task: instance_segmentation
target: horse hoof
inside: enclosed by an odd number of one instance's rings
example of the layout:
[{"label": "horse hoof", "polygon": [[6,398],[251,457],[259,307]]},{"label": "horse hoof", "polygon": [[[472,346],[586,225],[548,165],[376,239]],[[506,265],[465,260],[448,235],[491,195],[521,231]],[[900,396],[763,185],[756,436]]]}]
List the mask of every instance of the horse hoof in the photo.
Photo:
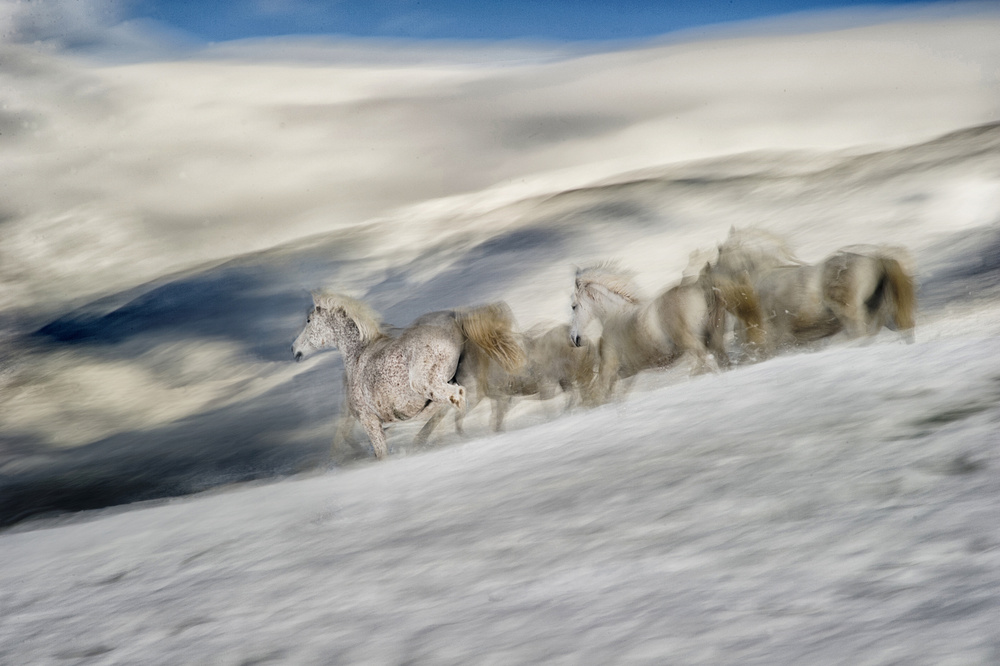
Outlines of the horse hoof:
[{"label": "horse hoof", "polygon": [[464,411],[466,400],[464,387],[458,387],[455,393],[449,397],[450,402],[458,409]]}]

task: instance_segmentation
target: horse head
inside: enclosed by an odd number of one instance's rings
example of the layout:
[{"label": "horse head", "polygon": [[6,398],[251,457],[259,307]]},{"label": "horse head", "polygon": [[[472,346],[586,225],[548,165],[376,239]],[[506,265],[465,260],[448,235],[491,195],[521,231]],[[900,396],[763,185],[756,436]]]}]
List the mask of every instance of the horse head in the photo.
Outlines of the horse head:
[{"label": "horse head", "polygon": [[582,334],[584,330],[593,318],[593,314],[590,300],[581,300],[574,294],[571,305],[572,317],[569,329],[569,335],[571,343],[576,347],[582,346]]},{"label": "horse head", "polygon": [[335,346],[335,331],[332,325],[332,311],[323,309],[320,305],[315,305],[310,310],[307,316],[306,325],[294,341],[291,348],[294,357],[297,362],[302,360],[311,353],[330,346]]},{"label": "horse head", "polygon": [[364,346],[374,339],[383,335],[382,328],[375,313],[362,302],[340,294],[313,293],[314,305],[307,316],[306,324],[292,345],[292,352],[296,361],[300,361],[312,352],[328,348],[339,349],[346,351],[345,347]]},{"label": "horse head", "polygon": [[604,321],[608,316],[616,315],[638,306],[641,300],[631,274],[612,262],[606,262],[588,268],[576,270],[575,289],[572,301],[572,320],[570,328],[570,338],[575,347],[581,345],[583,332],[594,318]]}]

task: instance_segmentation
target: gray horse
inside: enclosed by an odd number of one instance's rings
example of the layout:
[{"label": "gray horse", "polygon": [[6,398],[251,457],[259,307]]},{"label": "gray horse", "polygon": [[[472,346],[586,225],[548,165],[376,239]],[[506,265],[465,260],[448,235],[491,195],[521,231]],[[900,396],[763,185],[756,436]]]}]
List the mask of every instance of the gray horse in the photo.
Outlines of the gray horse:
[{"label": "gray horse", "polygon": [[377,458],[384,458],[388,452],[383,426],[387,423],[407,420],[430,408],[432,412],[451,405],[460,411],[466,406],[466,389],[453,382],[461,355],[468,349],[478,349],[512,373],[524,364],[524,354],[512,331],[512,317],[507,305],[499,303],[472,309],[438,312],[423,315],[396,337],[386,334],[375,312],[361,301],[339,294],[313,294],[314,305],[305,327],[291,347],[295,359],[300,360],[313,351],[330,347],[340,349],[344,359],[346,408],[339,427],[339,435],[346,438],[355,419],[360,422],[370,440]]},{"label": "gray horse", "polygon": [[718,261],[705,272],[714,278],[732,281],[753,292],[758,305],[762,328],[753,341],[746,340],[745,330],[736,329],[739,338],[751,348],[751,355],[766,357],[786,348],[812,342],[841,333],[850,338],[872,336],[885,326],[892,326],[901,331],[908,341],[912,341],[916,301],[914,279],[907,269],[908,257],[902,248],[883,245],[858,245],[841,248],[817,264],[808,264],[796,258],[782,237],[757,228],[733,229],[725,242],[719,246]]}]

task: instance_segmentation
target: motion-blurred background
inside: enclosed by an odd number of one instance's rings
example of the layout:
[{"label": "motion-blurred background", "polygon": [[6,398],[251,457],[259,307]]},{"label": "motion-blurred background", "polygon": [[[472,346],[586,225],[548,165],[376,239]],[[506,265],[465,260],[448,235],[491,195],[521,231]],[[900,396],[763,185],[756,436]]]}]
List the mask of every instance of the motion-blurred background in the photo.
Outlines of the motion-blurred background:
[{"label": "motion-blurred background", "polygon": [[[922,325],[960,309],[992,308],[1000,272],[1000,16],[991,4],[807,7],[821,12],[787,15],[788,5],[704,3],[664,11],[655,3],[511,3],[485,11],[460,3],[387,3],[370,10],[350,4],[125,2],[4,2],[0,18],[0,526],[34,516],[188,493],[238,481],[293,473],[324,465],[340,400],[340,361],[333,352],[296,366],[288,352],[316,288],[329,287],[365,299],[395,326],[429,310],[508,300],[522,326],[567,321],[573,266],[614,257],[635,270],[650,293],[679,279],[692,251],[713,249],[732,225],[757,225],[787,235],[803,259],[813,262],[841,245],[870,242],[906,245],[917,259]],[[389,444],[403,452],[412,430],[402,426]]]}]

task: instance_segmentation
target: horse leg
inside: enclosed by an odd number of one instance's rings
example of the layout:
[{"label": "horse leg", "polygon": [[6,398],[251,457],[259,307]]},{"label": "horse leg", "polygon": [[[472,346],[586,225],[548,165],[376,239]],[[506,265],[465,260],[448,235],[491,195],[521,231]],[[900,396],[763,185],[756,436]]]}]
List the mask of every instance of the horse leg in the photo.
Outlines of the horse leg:
[{"label": "horse leg", "polygon": [[414,447],[421,447],[425,445],[433,431],[444,417],[446,413],[441,403],[432,403],[431,407],[432,413],[424,425],[414,438],[413,443]]},{"label": "horse leg", "polygon": [[[445,373],[436,372],[437,368],[431,368],[427,374],[414,376],[411,372],[411,387],[418,395],[437,403],[453,404],[459,411],[464,411],[466,406],[466,389],[462,386],[450,383],[445,379],[440,379],[440,375]],[[454,373],[448,373],[449,377]]]},{"label": "horse leg", "polygon": [[335,457],[335,453],[342,443],[348,444],[351,449],[357,453],[362,453],[367,454],[367,448],[360,445],[354,438],[352,433],[355,421],[355,417],[347,411],[340,417],[331,446],[331,458]]},{"label": "horse leg", "polygon": [[715,304],[710,309],[706,322],[706,329],[705,334],[706,346],[714,357],[717,365],[721,369],[727,369],[732,365],[725,347],[725,331],[727,311],[719,304]]},{"label": "horse leg", "polygon": [[704,302],[699,302],[689,294],[668,292],[669,300],[661,303],[658,311],[661,329],[665,333],[669,343],[682,353],[690,354],[695,359],[692,374],[701,374],[709,371],[708,352],[702,326],[698,322],[709,316],[710,312],[700,313],[696,308]]},{"label": "horse leg", "polygon": [[577,400],[577,388],[571,380],[564,379],[559,381],[559,386],[566,396],[563,413],[568,413],[575,408]]},{"label": "horse leg", "polygon": [[622,402],[631,392],[636,382],[638,375],[633,375],[626,378],[621,378],[618,383],[621,387],[619,397]]},{"label": "horse leg", "polygon": [[503,420],[512,403],[512,398],[509,396],[502,396],[493,399],[492,418],[492,422],[494,432],[501,432],[503,428]]},{"label": "horse leg", "polygon": [[466,405],[463,410],[456,412],[455,423],[456,433],[461,436],[465,436],[464,429],[464,417],[473,410],[483,398],[481,390],[471,390],[466,392]]},{"label": "horse leg", "polygon": [[854,339],[865,337],[871,333],[867,317],[866,308],[859,295],[856,295],[842,310],[844,330],[850,338]]},{"label": "horse leg", "polygon": [[847,338],[851,340],[863,339],[867,337],[871,334],[869,325],[866,318],[863,304],[851,303],[844,304],[833,310],[842,325],[842,329]]},{"label": "horse leg", "polygon": [[732,362],[725,347],[723,335],[720,331],[718,334],[710,333],[708,348],[712,356],[715,360],[717,367],[721,370],[726,370],[732,367]]},{"label": "horse leg", "polygon": [[[722,352],[720,366],[730,367],[730,360],[725,352],[726,312],[730,313],[734,319],[733,331],[741,354],[741,362],[753,362],[761,360],[765,357],[766,332],[764,326],[764,318],[759,295],[753,285],[747,280],[736,281],[727,279],[715,278],[712,283],[714,300],[709,321],[711,329],[708,345],[719,360],[721,354],[715,350],[717,346]],[[723,310],[720,318],[716,311]]]},{"label": "horse leg", "polygon": [[859,260],[852,255],[840,254],[827,261],[823,270],[823,303],[834,315],[842,327],[842,331],[848,339],[857,339],[873,334],[865,296],[875,297],[882,288],[880,282],[873,283],[868,279]]},{"label": "horse leg", "polygon": [[368,435],[377,459],[384,459],[388,454],[388,450],[386,442],[386,437],[381,420],[374,413],[364,413],[359,416],[359,420]]},{"label": "horse leg", "polygon": [[582,356],[578,361],[569,380],[569,384],[574,390],[574,394],[583,408],[590,408],[599,404],[595,399],[595,393],[598,382],[599,362],[599,344],[587,346]]},{"label": "horse leg", "polygon": [[693,359],[690,375],[693,376],[709,373],[713,371],[711,364],[709,363],[707,350],[703,345],[699,344],[688,350]]},{"label": "horse leg", "polygon": [[604,404],[610,400],[619,376],[620,362],[618,354],[611,345],[606,343],[603,338],[600,349],[600,361],[594,385],[593,401],[594,405]]},{"label": "horse leg", "polygon": [[708,361],[708,349],[697,333],[682,320],[675,325],[670,326],[669,334],[682,353],[686,353],[693,357],[694,361],[691,372],[692,376],[702,374],[712,371]]}]

